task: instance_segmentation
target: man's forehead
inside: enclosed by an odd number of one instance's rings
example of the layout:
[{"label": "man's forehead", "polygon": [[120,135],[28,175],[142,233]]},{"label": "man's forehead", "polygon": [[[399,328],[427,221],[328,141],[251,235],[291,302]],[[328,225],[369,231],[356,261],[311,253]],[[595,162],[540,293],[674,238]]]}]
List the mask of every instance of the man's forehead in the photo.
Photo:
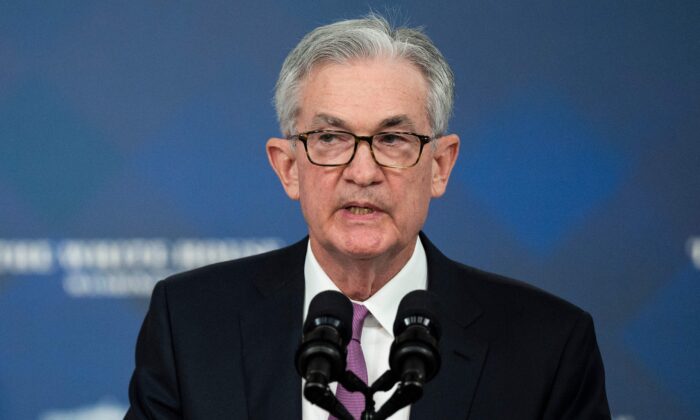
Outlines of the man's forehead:
[{"label": "man's forehead", "polygon": [[[415,129],[415,123],[407,114],[398,114],[396,115],[392,115],[378,120],[375,128],[382,129],[397,127],[410,130]],[[321,112],[314,115],[312,119],[311,124],[316,127],[325,126],[347,129],[351,129],[351,123],[337,116],[327,113]]]},{"label": "man's forehead", "polygon": [[300,87],[300,107],[297,114],[298,122],[306,129],[338,128],[350,131],[354,129],[367,130],[384,130],[395,128],[399,131],[424,131],[429,121],[427,110],[427,81],[423,73],[413,64],[402,58],[393,58],[380,57],[356,59],[341,63],[321,63],[312,68]]}]

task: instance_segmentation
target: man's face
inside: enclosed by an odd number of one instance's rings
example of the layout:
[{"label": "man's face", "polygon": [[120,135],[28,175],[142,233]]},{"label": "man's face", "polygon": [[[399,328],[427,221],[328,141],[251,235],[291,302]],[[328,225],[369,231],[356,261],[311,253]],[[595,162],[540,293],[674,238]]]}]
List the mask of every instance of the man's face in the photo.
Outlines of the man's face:
[{"label": "man's face", "polygon": [[[312,164],[306,157],[303,144],[297,142],[296,147],[290,150],[290,183],[282,182],[291,198],[300,200],[302,211],[309,228],[310,240],[315,253],[319,250],[331,256],[368,259],[380,256],[393,256],[412,251],[416,237],[426,218],[431,197],[442,195],[447,177],[440,170],[434,155],[437,151],[429,144],[424,147],[422,156],[416,166],[404,169],[385,168],[378,166],[371,156],[368,143],[362,141],[353,160],[349,165],[340,167],[323,167]],[[418,69],[404,60],[375,59],[354,61],[348,64],[326,64],[315,67],[302,85],[300,96],[300,111],[296,123],[297,132],[325,129],[334,129],[352,132],[358,135],[370,135],[383,131],[404,131],[430,135],[431,129],[426,109],[427,83]],[[449,166],[450,170],[456,156],[456,146]]]}]

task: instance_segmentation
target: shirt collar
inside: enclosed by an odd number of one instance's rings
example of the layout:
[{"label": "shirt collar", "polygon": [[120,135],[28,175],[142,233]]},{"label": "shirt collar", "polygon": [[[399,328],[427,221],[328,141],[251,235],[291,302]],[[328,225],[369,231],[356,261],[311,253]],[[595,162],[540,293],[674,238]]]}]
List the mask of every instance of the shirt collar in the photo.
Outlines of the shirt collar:
[{"label": "shirt collar", "polygon": [[[366,306],[371,314],[386,331],[393,337],[393,324],[400,301],[406,294],[414,290],[427,290],[427,261],[425,250],[418,236],[413,254],[401,270],[370,298],[363,302],[355,302]],[[340,291],[322,268],[313,254],[309,241],[307,248],[304,270],[305,278],[305,293],[304,316],[305,320],[310,300],[317,294],[323,291],[330,290]]]}]

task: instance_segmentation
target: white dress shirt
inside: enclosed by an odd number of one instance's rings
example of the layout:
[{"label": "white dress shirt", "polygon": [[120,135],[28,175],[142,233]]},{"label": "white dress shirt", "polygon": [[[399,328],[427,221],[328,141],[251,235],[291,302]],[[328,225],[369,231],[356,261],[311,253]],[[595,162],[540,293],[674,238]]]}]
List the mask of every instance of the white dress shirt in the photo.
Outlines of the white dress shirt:
[{"label": "white dress shirt", "polygon": [[[403,268],[386,284],[366,301],[357,303],[364,305],[370,311],[364,322],[361,338],[361,343],[368,372],[368,379],[370,385],[390,367],[388,362],[390,347],[394,339],[393,332],[393,325],[400,300],[408,293],[414,290],[427,290],[427,260],[421,241],[417,238],[413,254]],[[340,291],[317,262],[309,243],[304,266],[305,283],[304,319],[306,319],[309,303],[316,294],[328,290]],[[302,397],[302,420],[328,420],[328,412],[311,403]],[[394,392],[395,386],[391,391],[374,393],[375,409],[379,409]],[[391,420],[409,420],[410,405],[391,416]],[[337,382],[330,385],[335,393]]]}]

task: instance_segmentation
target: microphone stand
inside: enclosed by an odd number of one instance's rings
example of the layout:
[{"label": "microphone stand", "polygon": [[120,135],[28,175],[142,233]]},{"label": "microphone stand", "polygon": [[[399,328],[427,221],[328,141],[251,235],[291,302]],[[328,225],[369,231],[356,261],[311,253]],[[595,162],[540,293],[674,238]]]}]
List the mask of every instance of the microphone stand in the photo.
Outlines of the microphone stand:
[{"label": "microphone stand", "polygon": [[312,382],[306,381],[304,388],[304,395],[307,400],[329,412],[332,415],[341,420],[355,420],[343,404],[339,402],[327,383],[317,382]]},{"label": "microphone stand", "polygon": [[[423,393],[423,384],[419,381],[400,381],[397,376],[392,370],[388,370],[377,379],[371,386],[367,386],[356,374],[349,370],[339,379],[339,383],[351,392],[361,392],[365,399],[365,409],[362,414],[360,420],[384,420],[402,408],[420,399]],[[398,381],[399,383],[397,389],[380,409],[376,412],[373,396],[378,391],[389,391]],[[345,409],[331,393],[335,403]]]}]

